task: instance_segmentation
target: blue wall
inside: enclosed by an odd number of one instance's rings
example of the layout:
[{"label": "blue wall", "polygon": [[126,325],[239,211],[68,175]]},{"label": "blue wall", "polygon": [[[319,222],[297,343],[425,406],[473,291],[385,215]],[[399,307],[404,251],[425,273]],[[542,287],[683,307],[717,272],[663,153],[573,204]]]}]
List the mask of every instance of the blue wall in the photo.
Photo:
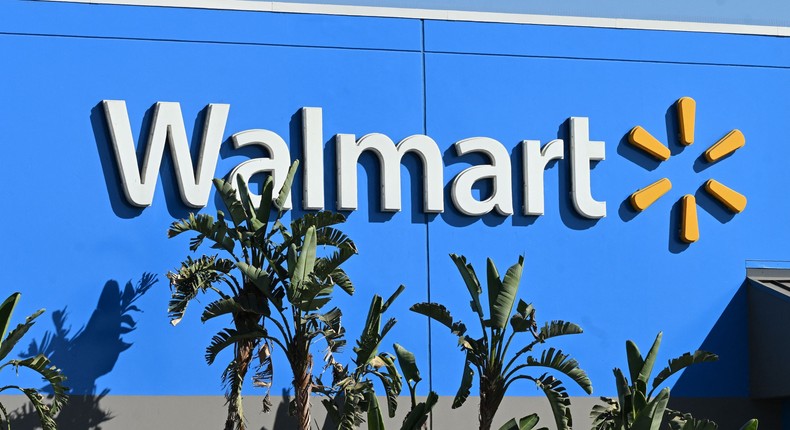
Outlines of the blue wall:
[{"label": "blue wall", "polygon": [[[569,116],[590,117],[590,139],[606,141],[606,158],[592,170],[593,196],[607,202],[608,217],[595,222],[576,216],[570,200],[568,157],[546,170],[546,215],[463,217],[448,200],[443,215],[422,214],[420,166],[410,155],[403,164],[403,212],[393,215],[378,212],[378,169],[372,156],[363,157],[360,170],[360,205],[344,227],[362,251],[347,267],[359,291],[353,298],[341,298],[350,339],[357,335],[372,294],[388,294],[402,283],[408,287],[391,312],[400,320],[389,338],[415,351],[424,370],[432,353],[431,384],[442,395],[455,394],[463,360],[452,335],[435,324],[429,338],[427,319],[407,312],[409,305],[429,298],[447,304],[454,314],[473,324],[466,291],[447,253],[465,254],[481,273],[488,255],[504,270],[523,253],[527,258],[520,297],[536,305],[540,320],[563,319],[580,323],[586,334],[556,342],[576,357],[591,376],[598,395],[612,395],[611,367],[625,366],[624,341],[632,338],[646,350],[659,330],[665,331],[661,361],[704,344],[744,281],[746,259],[790,259],[790,228],[782,221],[790,206],[786,192],[790,151],[784,128],[790,109],[788,94],[789,39],[768,37],[304,15],[7,1],[0,4],[0,124],[4,154],[0,159],[6,224],[0,256],[5,268],[1,292],[24,291],[19,316],[43,306],[52,311],[66,308],[72,339],[93,314],[107,281],[136,282],[144,271],[159,274],[159,282],[135,303],[143,312],[131,312],[137,329],[122,336],[129,349],[99,356],[113,370],[92,376],[96,390],[110,389],[111,394],[158,395],[218,394],[221,365],[206,366],[202,351],[221,324],[200,324],[196,305],[177,328],[167,324],[167,273],[187,255],[187,239],[166,240],[167,225],[186,214],[165,163],[152,207],[141,211],[124,203],[99,103],[103,99],[126,99],[135,136],[141,136],[146,113],[156,101],[180,101],[190,135],[199,112],[210,102],[232,105],[224,137],[249,128],[267,128],[285,137],[298,157],[301,136],[298,110],[305,105],[323,107],[329,209],[335,197],[333,134],[382,132],[396,141],[413,134],[429,134],[445,153],[445,183],[480,158],[455,156],[451,144],[466,137],[487,136],[502,142],[513,153],[515,209],[522,207],[520,140],[567,138]],[[722,358],[709,382],[682,390],[686,395],[747,396],[747,355],[742,349]],[[634,125],[641,125],[672,148],[671,160],[659,164],[629,147],[623,138]],[[701,240],[689,246],[677,241],[679,196],[698,194]],[[678,145],[673,103],[683,95],[697,99],[696,143],[684,149]],[[747,195],[746,211],[734,217],[698,190],[711,177]],[[735,127],[743,131],[748,144],[732,156],[709,167],[698,160],[704,149]],[[666,175],[674,185],[670,193],[639,215],[623,203],[632,192]],[[235,151],[225,142],[216,174],[223,175],[255,152]],[[84,350],[101,352],[119,334],[99,332]],[[281,355],[276,365],[276,387],[286,387],[291,380]],[[46,316],[31,334],[37,340],[55,328]],[[537,395],[533,387],[516,386],[510,394]],[[214,213],[214,198],[204,212]],[[294,203],[302,201],[298,185]]]}]

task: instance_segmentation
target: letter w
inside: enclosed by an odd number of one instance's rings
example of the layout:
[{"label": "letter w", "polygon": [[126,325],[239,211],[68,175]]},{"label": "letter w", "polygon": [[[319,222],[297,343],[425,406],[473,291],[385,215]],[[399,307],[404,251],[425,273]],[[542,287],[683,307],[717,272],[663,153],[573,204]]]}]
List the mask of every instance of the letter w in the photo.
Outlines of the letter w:
[{"label": "letter w", "polygon": [[125,100],[104,100],[103,103],[111,140],[127,200],[133,205],[140,207],[146,207],[152,204],[157,178],[160,168],[165,146],[169,142],[180,193],[184,203],[192,207],[204,207],[208,202],[211,187],[230,106],[226,104],[208,104],[196,171],[192,160],[180,105],[176,102],[156,102],[141,170],[139,166]]}]

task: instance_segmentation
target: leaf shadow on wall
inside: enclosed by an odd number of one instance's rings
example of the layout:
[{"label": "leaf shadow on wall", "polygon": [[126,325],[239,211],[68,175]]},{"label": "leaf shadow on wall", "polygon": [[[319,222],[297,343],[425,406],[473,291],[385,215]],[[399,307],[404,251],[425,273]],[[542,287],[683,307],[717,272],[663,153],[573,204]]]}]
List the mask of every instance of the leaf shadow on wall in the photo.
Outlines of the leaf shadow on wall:
[{"label": "leaf shadow on wall", "polygon": [[[68,314],[66,308],[52,312],[54,330],[46,332],[40,340],[33,340],[22,356],[27,357],[44,354],[68,377],[66,384],[69,388],[69,400],[56,419],[59,430],[101,430],[101,424],[113,418],[111,411],[102,409],[100,402],[111,391],[106,388],[98,391],[96,384],[98,378],[111,372],[121,353],[133,346],[122,337],[136,329],[136,322],[132,313],[142,311],[133,304],[157,282],[156,275],[145,273],[134,287],[130,280],[123,289],[115,280],[109,280],[104,286],[95,309],[86,324],[72,335],[72,327],[67,325]],[[40,429],[39,418],[30,404],[12,412],[11,428]]]}]

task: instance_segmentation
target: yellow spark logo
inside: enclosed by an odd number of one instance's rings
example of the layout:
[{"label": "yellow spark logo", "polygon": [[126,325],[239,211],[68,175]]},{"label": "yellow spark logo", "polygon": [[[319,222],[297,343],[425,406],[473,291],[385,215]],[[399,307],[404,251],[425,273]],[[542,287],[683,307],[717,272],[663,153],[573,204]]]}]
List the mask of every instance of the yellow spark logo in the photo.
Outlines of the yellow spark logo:
[{"label": "yellow spark logo", "polygon": [[[653,136],[641,126],[636,126],[630,132],[628,138],[629,143],[660,161],[667,161],[671,154],[669,148]],[[682,97],[677,102],[677,115],[679,122],[679,140],[682,145],[687,146],[694,143],[694,136],[696,103],[691,97]],[[695,197],[689,193],[681,197],[682,207],[681,227],[679,234],[680,238],[683,242],[690,243],[696,242],[699,238],[699,230]],[[739,213],[744,210],[747,202],[746,197],[715,180],[711,179],[705,183],[704,190],[733,213]],[[631,206],[640,213],[673,188],[671,182],[668,178],[663,178],[633,193],[629,199]],[[745,137],[740,130],[734,129],[705,151],[704,156],[707,163],[713,163],[734,152],[745,145]]]}]

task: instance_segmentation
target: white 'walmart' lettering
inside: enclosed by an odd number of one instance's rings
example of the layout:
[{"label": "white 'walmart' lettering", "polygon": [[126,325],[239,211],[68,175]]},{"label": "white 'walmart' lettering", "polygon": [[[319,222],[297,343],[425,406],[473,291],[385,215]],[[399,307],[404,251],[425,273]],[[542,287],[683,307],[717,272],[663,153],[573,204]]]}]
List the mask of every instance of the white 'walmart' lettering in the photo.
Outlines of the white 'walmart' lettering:
[{"label": "white 'walmart' lettering", "polygon": [[[138,165],[135,146],[125,101],[105,100],[103,105],[126,199],[133,205],[146,208],[152,204],[156,182],[165,147],[169,143],[182,201],[192,207],[203,207],[207,205],[230,107],[226,104],[209,104],[201,136],[201,145],[196,169],[192,160],[180,105],[172,102],[159,102],[155,105],[142,165]],[[352,134],[336,134],[335,139],[337,158],[337,207],[341,210],[356,210],[358,206],[357,167],[359,157],[365,150],[377,155],[381,169],[381,211],[396,212],[401,210],[401,159],[407,152],[417,155],[423,164],[423,211],[430,213],[444,212],[444,179],[441,153],[435,141],[426,135],[412,135],[396,144],[384,134],[372,133],[358,139]],[[495,211],[502,215],[514,214],[511,181],[511,161],[507,149],[496,140],[485,137],[474,137],[456,142],[454,146],[458,156],[474,153],[482,154],[490,160],[488,164],[472,166],[459,173],[452,181],[450,196],[454,206],[464,215],[479,216]],[[584,117],[571,117],[570,122],[571,197],[575,208],[580,215],[594,219],[606,217],[606,203],[592,198],[590,162],[605,159],[605,142],[589,140],[589,119]],[[303,176],[304,180],[303,209],[318,210],[325,208],[322,108],[304,107],[302,113]],[[238,132],[231,137],[235,148],[251,145],[261,146],[267,150],[269,157],[251,159],[239,164],[230,173],[231,179],[239,176],[247,180],[257,173],[271,174],[276,189],[283,185],[291,160],[288,145],[280,136],[270,130],[254,129]],[[564,158],[564,142],[557,138],[541,148],[539,140],[526,140],[521,143],[524,174],[523,191],[525,195],[523,211],[525,215],[539,216],[544,214],[544,170],[550,161]],[[492,180],[492,194],[482,202],[473,195],[473,186],[479,180]],[[286,208],[293,207],[289,197]]]}]

